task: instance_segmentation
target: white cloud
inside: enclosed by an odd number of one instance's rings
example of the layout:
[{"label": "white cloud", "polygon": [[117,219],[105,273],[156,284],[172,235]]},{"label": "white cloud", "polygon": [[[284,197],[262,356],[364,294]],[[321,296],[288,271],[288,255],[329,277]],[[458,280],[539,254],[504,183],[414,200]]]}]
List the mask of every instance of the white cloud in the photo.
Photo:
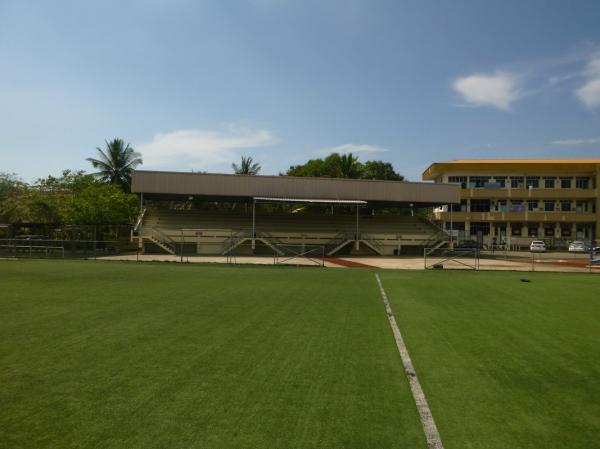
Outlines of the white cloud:
[{"label": "white cloud", "polygon": [[180,169],[208,170],[236,161],[239,157],[239,150],[251,149],[268,146],[275,143],[276,139],[269,130],[244,128],[230,126],[223,130],[189,129],[156,134],[150,142],[138,144],[135,149],[143,155],[144,167],[152,167],[157,168],[174,167]]},{"label": "white cloud", "polygon": [[587,107],[593,109],[600,106],[600,78],[594,79],[587,82],[581,87],[576,90],[575,92],[579,100]]},{"label": "white cloud", "polygon": [[586,68],[585,72],[587,76],[592,77],[600,77],[600,53],[595,53],[591,58]]},{"label": "white cloud", "polygon": [[584,73],[587,79],[585,83],[574,91],[579,100],[589,109],[594,109],[600,106],[600,53],[596,53],[589,61]]},{"label": "white cloud", "polygon": [[568,146],[585,145],[594,144],[600,144],[600,138],[581,138],[579,139],[572,139],[558,140],[551,142],[551,143],[555,145]]},{"label": "white cloud", "polygon": [[512,74],[504,72],[498,72],[490,75],[486,74],[474,74],[469,76],[458,78],[453,84],[453,88],[462,95],[464,99],[469,105],[476,106],[488,106],[507,111],[510,110],[511,104],[521,97],[519,90],[518,80],[516,76]]},{"label": "white cloud", "polygon": [[351,143],[332,147],[324,148],[317,151],[318,154],[325,156],[334,153],[346,154],[351,153],[355,154],[364,153],[377,153],[389,151],[386,149],[375,145],[361,144],[349,144]]}]

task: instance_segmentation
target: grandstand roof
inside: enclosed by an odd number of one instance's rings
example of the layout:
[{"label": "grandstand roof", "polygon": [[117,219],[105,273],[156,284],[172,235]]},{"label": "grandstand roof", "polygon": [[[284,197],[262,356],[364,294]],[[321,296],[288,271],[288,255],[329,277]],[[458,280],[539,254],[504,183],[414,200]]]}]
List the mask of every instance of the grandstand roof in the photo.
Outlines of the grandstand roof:
[{"label": "grandstand roof", "polygon": [[221,174],[150,171],[136,170],[132,180],[132,192],[143,193],[145,198],[179,198],[183,196],[203,197],[213,199],[231,199],[251,201],[258,197],[275,199],[300,200],[334,200],[363,201],[385,203],[411,203],[416,206],[447,204],[460,202],[460,185],[390,181],[280,176],[260,176]]}]

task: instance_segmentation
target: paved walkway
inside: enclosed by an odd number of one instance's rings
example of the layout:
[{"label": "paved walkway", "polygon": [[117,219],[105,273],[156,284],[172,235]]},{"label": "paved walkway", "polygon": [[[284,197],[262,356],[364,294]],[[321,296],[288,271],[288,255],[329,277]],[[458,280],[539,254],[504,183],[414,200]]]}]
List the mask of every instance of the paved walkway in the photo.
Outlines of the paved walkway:
[{"label": "paved walkway", "polygon": [[[336,267],[340,268],[351,267],[420,270],[424,269],[424,262],[422,257],[344,257],[340,258],[325,258],[325,267]],[[559,254],[555,255],[548,254],[537,260],[533,266],[533,271],[570,272],[600,272],[600,265],[590,269],[585,258]],[[527,271],[532,271],[532,259],[528,253],[523,253],[518,257],[491,259],[481,258],[479,264],[480,270]],[[274,265],[274,257],[254,256],[237,256],[234,262],[230,261],[224,256],[184,256],[183,262],[192,263],[207,263],[226,264],[230,262],[239,264]],[[180,256],[145,254],[138,257],[134,255],[111,256],[101,257],[102,260],[158,261],[181,262]],[[443,269],[469,269],[469,265],[473,265],[473,259],[466,258],[455,261],[443,261]],[[308,266],[317,264],[306,259],[298,258],[287,261],[283,264],[297,266]],[[435,263],[436,259],[428,259],[428,265]]]}]

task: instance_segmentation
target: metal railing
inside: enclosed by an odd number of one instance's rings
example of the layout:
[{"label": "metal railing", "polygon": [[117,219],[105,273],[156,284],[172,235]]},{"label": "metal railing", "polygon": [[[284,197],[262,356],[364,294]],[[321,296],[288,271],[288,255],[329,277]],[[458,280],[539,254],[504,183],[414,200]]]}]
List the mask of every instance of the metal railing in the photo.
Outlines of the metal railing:
[{"label": "metal railing", "polygon": [[168,250],[173,254],[176,254],[177,250],[177,242],[172,238],[157,228],[153,228],[151,236],[152,240],[156,243],[158,243]]},{"label": "metal railing", "polygon": [[142,224],[143,220],[144,217],[147,211],[147,208],[143,208],[138,217],[134,226],[133,231],[135,233],[139,232],[139,230]]},{"label": "metal railing", "polygon": [[275,251],[273,260],[275,265],[294,264],[293,261],[296,261],[295,265],[314,265],[324,267],[325,265],[325,247],[321,245],[311,245],[297,244],[287,245],[278,245],[276,249],[280,250],[281,254]]},{"label": "metal railing", "polygon": [[478,249],[451,249],[429,248],[424,248],[424,269],[439,269],[444,268],[444,264],[451,264],[458,268],[477,270],[479,270],[480,262],[480,253]]},{"label": "metal railing", "polygon": [[0,257],[13,258],[54,258],[77,259],[95,258],[104,256],[125,255],[133,255],[138,253],[139,249],[137,245],[132,243],[128,240],[72,240],[12,238],[8,239],[0,239]]},{"label": "metal railing", "polygon": [[331,255],[334,250],[344,243],[349,241],[354,238],[354,234],[345,231],[341,231],[332,239],[325,244],[325,250],[327,255]]},{"label": "metal railing", "polygon": [[229,255],[244,241],[248,239],[252,238],[252,230],[245,229],[236,230],[238,231],[233,230],[231,236],[227,238],[223,244],[223,248],[222,255]]}]

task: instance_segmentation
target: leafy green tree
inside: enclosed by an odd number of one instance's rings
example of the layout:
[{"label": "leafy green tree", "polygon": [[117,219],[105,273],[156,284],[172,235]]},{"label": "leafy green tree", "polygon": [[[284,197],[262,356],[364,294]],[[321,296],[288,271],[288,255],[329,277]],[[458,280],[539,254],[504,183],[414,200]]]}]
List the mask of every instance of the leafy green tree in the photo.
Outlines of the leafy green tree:
[{"label": "leafy green tree", "polygon": [[232,167],[235,174],[253,175],[257,175],[261,169],[261,165],[258,163],[253,161],[253,158],[251,157],[242,156],[240,164],[232,163]]},{"label": "leafy green tree", "polygon": [[20,180],[14,175],[2,175],[0,178],[0,220],[7,223],[27,222],[50,223],[55,223],[60,221],[61,217],[61,212],[63,208],[59,197],[52,193],[48,189],[37,186],[30,186]]},{"label": "leafy green tree", "polygon": [[60,177],[57,177],[50,175],[45,178],[38,178],[33,185],[44,191],[59,192],[78,192],[82,190],[86,187],[93,184],[101,184],[93,175],[87,174],[84,170],[73,171],[68,169],[63,171]]},{"label": "leafy green tree", "polygon": [[26,208],[22,201],[21,201],[28,189],[27,184],[20,180],[15,174],[5,173],[0,173],[0,222],[5,223],[12,223],[19,220],[22,217],[26,215]]},{"label": "leafy green tree", "polygon": [[91,158],[85,159],[91,163],[93,167],[100,170],[93,175],[106,182],[119,186],[125,191],[129,192],[131,188],[131,179],[134,169],[143,162],[140,153],[134,151],[128,142],[126,145],[122,139],[116,138],[109,142],[105,141],[105,149],[97,148],[99,159]]},{"label": "leafy green tree", "polygon": [[56,193],[44,191],[33,187],[29,187],[18,192],[14,192],[0,202],[0,220],[7,223],[31,222],[40,223],[57,223],[62,221],[63,214],[65,207],[64,198]]},{"label": "leafy green tree", "polygon": [[16,174],[0,172],[0,201],[4,200],[7,196],[14,192],[18,192],[25,188],[26,188],[26,184],[18,178]]},{"label": "leafy green tree", "polygon": [[333,153],[322,159],[312,159],[303,164],[290,167],[286,173],[289,176],[312,177],[323,177],[338,178],[343,177],[342,161],[342,157],[345,157],[337,153]]},{"label": "leafy green tree", "polygon": [[404,176],[403,176],[395,171],[393,166],[391,163],[382,161],[368,161],[363,164],[362,179],[388,180],[399,181],[404,181]]},{"label": "leafy green tree", "polygon": [[124,192],[117,186],[110,184],[91,184],[82,189],[78,194],[70,197],[67,202],[67,206],[64,217],[64,221],[71,224],[121,224],[133,221],[138,212],[138,208],[137,199],[135,195]]},{"label": "leafy green tree", "polygon": [[350,153],[341,155],[337,153],[333,153],[323,159],[312,159],[303,164],[292,166],[287,170],[286,175],[293,176],[325,177],[338,178],[369,179],[392,180],[401,181],[405,178],[395,171],[391,163],[380,161],[367,161],[364,164],[358,161],[358,157]]},{"label": "leafy green tree", "polygon": [[15,215],[11,221],[45,223],[50,224],[68,222],[69,199],[78,194],[88,186],[95,185],[103,185],[102,183],[83,171],[64,170],[59,177],[50,175],[45,178],[38,178],[33,185],[28,187],[23,191],[18,200],[20,207],[14,209]]},{"label": "leafy green tree", "polygon": [[123,192],[119,186],[102,182],[82,171],[65,170],[60,177],[50,176],[39,179],[31,187],[12,175],[0,174],[0,221],[7,223],[30,222],[52,224],[123,224],[132,222],[137,213],[137,199],[135,195]]},{"label": "leafy green tree", "polygon": [[324,161],[323,159],[311,159],[304,164],[291,166],[284,175],[292,176],[305,177],[323,177],[327,176]]}]

